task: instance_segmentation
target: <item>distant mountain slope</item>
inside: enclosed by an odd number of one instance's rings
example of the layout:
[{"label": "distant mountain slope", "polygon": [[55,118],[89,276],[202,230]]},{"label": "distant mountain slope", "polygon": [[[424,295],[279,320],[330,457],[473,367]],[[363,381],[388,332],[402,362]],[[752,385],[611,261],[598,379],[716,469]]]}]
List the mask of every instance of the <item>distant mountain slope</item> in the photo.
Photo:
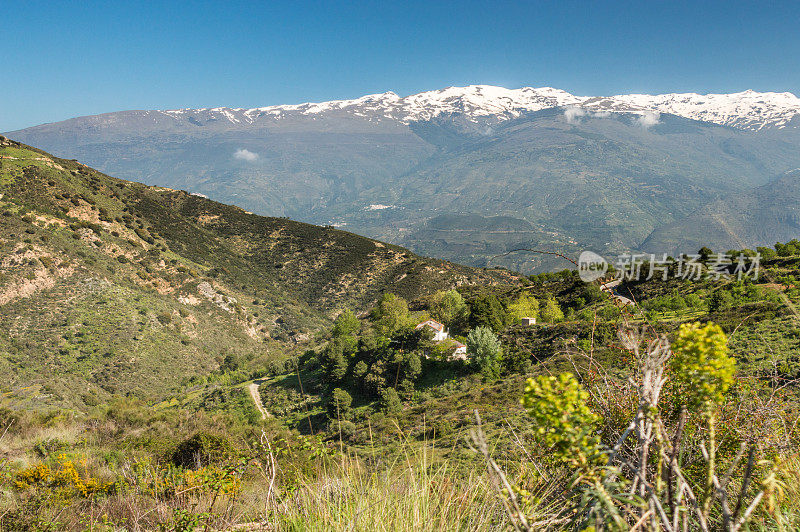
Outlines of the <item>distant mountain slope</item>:
[{"label": "distant mountain slope", "polygon": [[[446,158],[421,167],[393,183],[400,190],[394,193],[400,205],[428,210],[508,215],[564,227],[577,222],[566,217],[565,208],[586,210],[580,216],[599,225],[619,224],[622,231],[637,230],[628,225],[644,222],[654,224],[693,210],[693,206],[722,192],[764,183],[771,176],[800,159],[795,144],[756,136],[744,135],[732,129],[665,115],[654,125],[643,128],[634,114],[564,120],[563,112],[546,110],[497,126],[491,134],[449,150]],[[591,216],[591,207],[600,203],[618,211],[618,222],[608,218]]]},{"label": "distant mountain slope", "polygon": [[161,116],[149,120],[148,113],[127,112],[51,125],[32,134],[22,132],[10,138],[25,138],[31,145],[46,146],[49,151],[84,161],[112,175],[156,185],[202,193],[214,199],[234,204],[260,214],[298,218],[308,222],[323,223],[331,221],[330,208],[341,198],[352,198],[354,192],[379,187],[384,180],[406,173],[435,153],[436,148],[418,137],[403,124],[392,122],[370,122],[358,117],[331,117],[323,119],[302,116],[256,125],[222,123],[211,117],[195,124],[187,121],[180,122]]},{"label": "distant mountain slope", "polygon": [[736,193],[704,206],[685,218],[655,230],[643,243],[642,248],[646,251],[675,253],[687,250],[697,250],[708,242],[713,242],[718,250],[753,248],[760,245],[772,245],[778,241],[784,242],[800,237],[800,169],[795,169],[780,176],[771,182],[743,193]]},{"label": "distant mountain slope", "polygon": [[[800,99],[789,93],[682,94],[585,97],[550,88],[509,90],[500,87],[474,86],[431,91],[402,98],[390,92],[351,100],[245,109],[222,108],[161,111],[128,111],[75,119],[14,132],[16,137],[64,156],[79,158],[111,174],[156,185],[189,190],[260,214],[286,216],[317,224],[331,224],[433,255],[480,265],[509,246],[521,244],[573,252],[586,247],[608,252],[638,248],[650,233],[685,216],[714,199],[766,183],[773,176],[800,165]],[[454,237],[430,231],[426,221],[441,215],[490,217],[505,216],[526,222],[533,227],[518,240],[508,237],[500,244],[467,223]],[[505,266],[525,268],[548,266],[532,257],[502,261]]]},{"label": "distant mountain slope", "polygon": [[[399,224],[403,213],[472,213],[487,217],[500,215],[526,220],[533,226],[524,232],[503,233],[484,231],[481,223],[473,223],[469,217],[460,217],[458,231],[408,223],[411,229],[402,234],[401,244],[425,253],[477,264],[511,249],[528,247],[564,251],[576,257],[583,249],[600,249],[610,254],[637,248],[654,229],[684,218],[716,198],[764,184],[771,177],[800,163],[800,151],[794,141],[761,134],[743,133],[733,129],[662,114],[658,123],[644,128],[635,115],[619,113],[609,117],[585,116],[568,121],[560,110],[545,110],[496,126],[491,135],[447,149],[447,155],[386,186],[392,192],[394,209],[388,213],[364,212],[359,219],[370,229],[360,229],[353,219],[354,230],[387,238],[391,236],[377,232],[383,219],[391,217]],[[562,267],[564,262],[542,255],[518,254],[501,259],[503,264],[522,269]],[[434,127],[431,122],[415,126],[421,136],[445,137],[431,132]],[[705,244],[715,245],[710,235]]]},{"label": "distant mountain slope", "polygon": [[9,377],[0,384],[0,392],[39,407],[56,405],[80,407],[113,394],[131,394],[146,398],[161,398],[192,378],[204,377],[231,358],[249,367],[263,367],[267,360],[304,342],[346,306],[360,312],[370,307],[385,290],[412,298],[463,283],[511,282],[517,277],[505,271],[480,270],[418,257],[404,249],[331,228],[319,227],[280,218],[264,218],[181,191],[152,187],[111,178],[75,161],[65,160],[0,137],[0,364],[0,373]]}]

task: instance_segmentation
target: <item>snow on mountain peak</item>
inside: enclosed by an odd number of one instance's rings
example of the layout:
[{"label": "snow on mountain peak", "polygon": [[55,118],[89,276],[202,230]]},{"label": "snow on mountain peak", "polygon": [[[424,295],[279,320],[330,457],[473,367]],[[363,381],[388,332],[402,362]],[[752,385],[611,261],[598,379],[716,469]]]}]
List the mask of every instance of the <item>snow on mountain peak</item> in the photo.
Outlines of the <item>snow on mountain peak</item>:
[{"label": "snow on mountain peak", "polygon": [[524,113],[559,107],[592,111],[594,116],[602,116],[610,112],[663,113],[745,129],[782,128],[800,114],[800,98],[791,93],[757,92],[750,90],[727,94],[674,93],[657,95],[633,94],[610,96],[576,96],[565,91],[549,87],[511,89],[488,85],[471,85],[464,87],[452,87],[400,97],[393,92],[366,95],[356,99],[274,106],[246,109],[219,108],[194,110],[182,109],[161,112],[176,119],[198,112],[210,113],[214,119],[227,121],[233,124],[252,123],[262,117],[277,119],[292,114],[319,116],[329,113],[344,113],[372,120],[393,120],[405,123],[431,119],[441,115],[458,114],[473,120],[489,118],[501,121],[517,117]]},{"label": "snow on mountain peak", "polygon": [[472,85],[465,87],[454,87],[412,95],[402,99],[402,112],[404,121],[421,120],[429,119],[442,114],[459,113],[470,117],[493,116],[503,119],[519,116],[522,112],[527,112],[579,103],[580,99],[566,92],[550,88],[535,89],[528,87],[520,89],[507,89],[502,87],[483,85]]},{"label": "snow on mountain peak", "polygon": [[800,113],[800,99],[791,93],[759,92],[747,90],[742,92],[726,94],[713,94],[679,93],[656,95],[631,94],[611,97],[616,101],[636,107],[739,128],[744,129],[761,129],[769,127],[783,128],[792,118]]}]

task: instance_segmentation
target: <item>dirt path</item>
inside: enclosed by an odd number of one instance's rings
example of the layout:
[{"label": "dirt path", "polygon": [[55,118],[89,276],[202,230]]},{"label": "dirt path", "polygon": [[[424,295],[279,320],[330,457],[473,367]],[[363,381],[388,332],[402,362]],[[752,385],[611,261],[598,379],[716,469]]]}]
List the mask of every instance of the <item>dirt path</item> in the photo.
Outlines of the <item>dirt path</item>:
[{"label": "dirt path", "polygon": [[248,389],[251,397],[257,409],[261,414],[262,420],[266,420],[267,418],[272,417],[270,413],[264,408],[260,395],[259,390],[259,386],[262,384],[263,380],[258,380],[253,382],[248,385]]},{"label": "dirt path", "polygon": [[636,306],[634,301],[628,298],[617,293],[618,292],[614,289],[621,284],[621,280],[617,279],[600,285],[601,291],[605,291],[624,306]]}]

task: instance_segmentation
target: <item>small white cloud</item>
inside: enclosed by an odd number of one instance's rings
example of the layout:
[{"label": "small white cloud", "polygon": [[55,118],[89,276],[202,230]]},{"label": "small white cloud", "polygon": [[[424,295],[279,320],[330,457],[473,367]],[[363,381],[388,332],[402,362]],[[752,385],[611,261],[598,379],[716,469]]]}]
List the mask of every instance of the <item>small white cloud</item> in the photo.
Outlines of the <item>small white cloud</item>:
[{"label": "small white cloud", "polygon": [[258,154],[243,148],[241,148],[235,151],[233,156],[235,159],[242,160],[249,162],[255,161],[259,158]]},{"label": "small white cloud", "polygon": [[643,128],[648,128],[659,123],[660,121],[660,113],[653,111],[646,111],[641,115],[640,115],[637,121]]},{"label": "small white cloud", "polygon": [[611,111],[595,111],[592,116],[596,118],[607,118],[611,116]]},{"label": "small white cloud", "polygon": [[568,123],[573,123],[577,121],[581,117],[585,116],[586,114],[585,110],[579,107],[575,106],[569,106],[564,110],[564,115]]}]

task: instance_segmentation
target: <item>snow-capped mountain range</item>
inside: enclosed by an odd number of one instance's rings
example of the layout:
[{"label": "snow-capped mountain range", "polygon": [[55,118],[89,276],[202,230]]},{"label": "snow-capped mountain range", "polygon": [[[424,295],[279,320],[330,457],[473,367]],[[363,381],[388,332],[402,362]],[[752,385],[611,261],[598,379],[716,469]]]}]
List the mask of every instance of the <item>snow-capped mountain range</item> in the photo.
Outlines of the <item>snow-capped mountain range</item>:
[{"label": "snow-capped mountain range", "polygon": [[570,109],[571,116],[601,116],[612,111],[643,114],[668,113],[687,118],[748,130],[757,130],[800,125],[800,98],[791,93],[762,92],[748,91],[726,94],[713,94],[679,93],[656,95],[636,94],[609,96],[577,96],[562,90],[548,87],[511,89],[485,85],[471,85],[466,87],[453,87],[401,97],[392,92],[364,96],[356,99],[292,105],[279,105],[247,109],[226,107],[156,111],[177,120],[197,118],[219,120],[242,125],[299,115],[312,116],[324,116],[330,113],[343,113],[372,120],[392,120],[404,123],[426,120],[442,115],[459,114],[473,120],[488,119],[505,120],[518,117],[524,113],[559,107]]}]

